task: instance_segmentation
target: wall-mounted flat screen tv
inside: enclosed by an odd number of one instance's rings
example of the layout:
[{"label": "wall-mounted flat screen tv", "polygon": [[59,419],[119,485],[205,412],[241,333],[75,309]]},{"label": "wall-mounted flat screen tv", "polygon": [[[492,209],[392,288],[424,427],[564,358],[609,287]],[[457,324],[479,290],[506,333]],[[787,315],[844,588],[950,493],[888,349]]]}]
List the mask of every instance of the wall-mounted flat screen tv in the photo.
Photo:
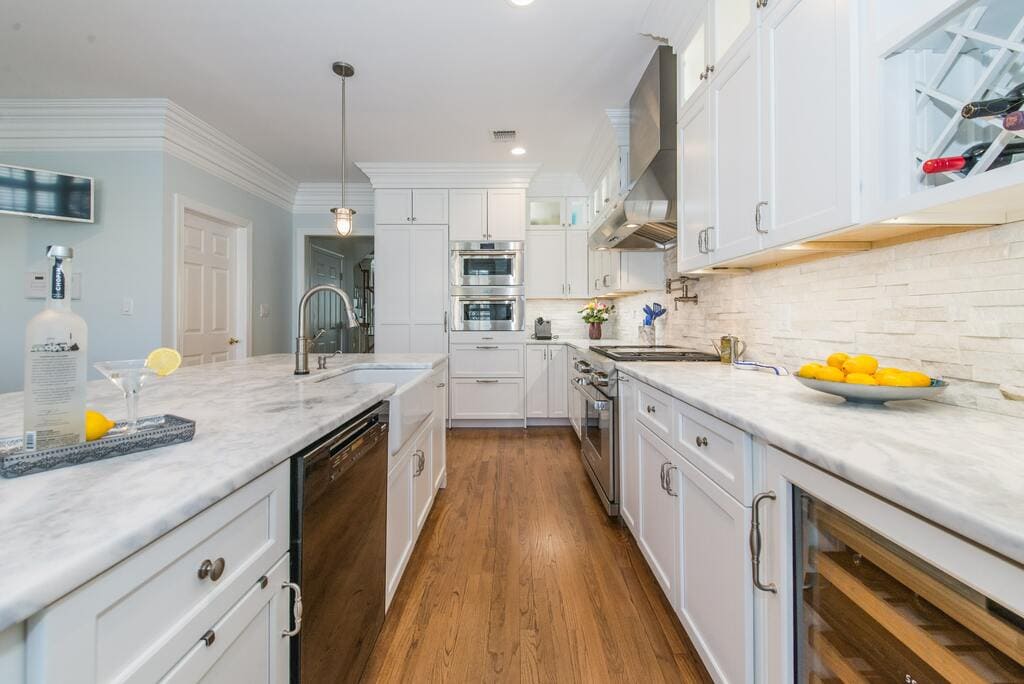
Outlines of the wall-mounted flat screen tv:
[{"label": "wall-mounted flat screen tv", "polygon": [[42,170],[0,164],[0,213],[23,215],[40,218],[85,222],[94,222],[94,179],[87,177],[77,176]]}]

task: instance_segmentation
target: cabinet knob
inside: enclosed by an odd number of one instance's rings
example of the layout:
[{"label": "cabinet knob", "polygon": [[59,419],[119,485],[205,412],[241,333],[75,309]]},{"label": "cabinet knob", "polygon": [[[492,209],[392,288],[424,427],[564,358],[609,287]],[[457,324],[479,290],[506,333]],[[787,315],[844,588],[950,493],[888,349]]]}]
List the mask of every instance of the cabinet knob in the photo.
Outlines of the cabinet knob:
[{"label": "cabinet knob", "polygon": [[705,447],[708,445],[708,441],[706,437],[697,436],[695,440],[697,447]]},{"label": "cabinet knob", "polygon": [[209,629],[200,639],[207,647],[211,646],[215,642],[216,636],[214,629]]},{"label": "cabinet knob", "polygon": [[208,578],[215,583],[223,575],[226,565],[225,560],[219,556],[216,560],[212,561],[208,559],[202,561],[197,573],[199,579],[203,580]]},{"label": "cabinet knob", "polygon": [[656,407],[652,405],[648,405],[646,408],[646,412],[650,414],[652,414],[656,413]]}]

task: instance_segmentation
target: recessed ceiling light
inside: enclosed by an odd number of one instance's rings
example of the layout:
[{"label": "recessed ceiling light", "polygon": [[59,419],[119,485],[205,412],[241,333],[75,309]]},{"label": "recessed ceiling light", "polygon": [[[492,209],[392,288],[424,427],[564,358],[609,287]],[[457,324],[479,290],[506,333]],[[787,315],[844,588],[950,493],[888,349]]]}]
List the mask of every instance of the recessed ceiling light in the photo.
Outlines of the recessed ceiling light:
[{"label": "recessed ceiling light", "polygon": [[524,7],[532,4],[535,0],[506,0],[512,5],[518,7]]},{"label": "recessed ceiling light", "polygon": [[513,155],[517,156],[521,156],[526,154],[526,148],[518,146],[511,149],[510,152]]}]

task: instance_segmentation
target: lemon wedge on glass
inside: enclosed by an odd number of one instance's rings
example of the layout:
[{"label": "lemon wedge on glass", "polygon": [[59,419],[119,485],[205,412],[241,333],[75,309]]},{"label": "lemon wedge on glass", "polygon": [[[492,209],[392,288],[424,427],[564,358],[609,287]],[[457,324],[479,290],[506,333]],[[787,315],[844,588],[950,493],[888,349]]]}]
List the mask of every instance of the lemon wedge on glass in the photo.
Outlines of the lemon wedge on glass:
[{"label": "lemon wedge on glass", "polygon": [[157,376],[166,376],[172,373],[180,367],[182,360],[180,353],[176,350],[171,348],[157,348],[149,353],[146,359],[145,366],[156,372]]}]

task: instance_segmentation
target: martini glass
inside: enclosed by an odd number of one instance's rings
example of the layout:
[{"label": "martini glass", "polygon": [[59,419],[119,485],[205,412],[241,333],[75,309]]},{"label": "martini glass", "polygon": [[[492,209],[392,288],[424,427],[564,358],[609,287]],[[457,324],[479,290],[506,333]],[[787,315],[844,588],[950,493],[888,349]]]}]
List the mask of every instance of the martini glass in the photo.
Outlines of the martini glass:
[{"label": "martini glass", "polygon": [[133,433],[137,431],[138,421],[138,401],[143,385],[151,378],[157,375],[154,370],[146,366],[146,360],[128,360],[126,361],[112,361],[95,363],[94,367],[98,370],[121,390],[125,398],[127,410],[126,433]]}]

